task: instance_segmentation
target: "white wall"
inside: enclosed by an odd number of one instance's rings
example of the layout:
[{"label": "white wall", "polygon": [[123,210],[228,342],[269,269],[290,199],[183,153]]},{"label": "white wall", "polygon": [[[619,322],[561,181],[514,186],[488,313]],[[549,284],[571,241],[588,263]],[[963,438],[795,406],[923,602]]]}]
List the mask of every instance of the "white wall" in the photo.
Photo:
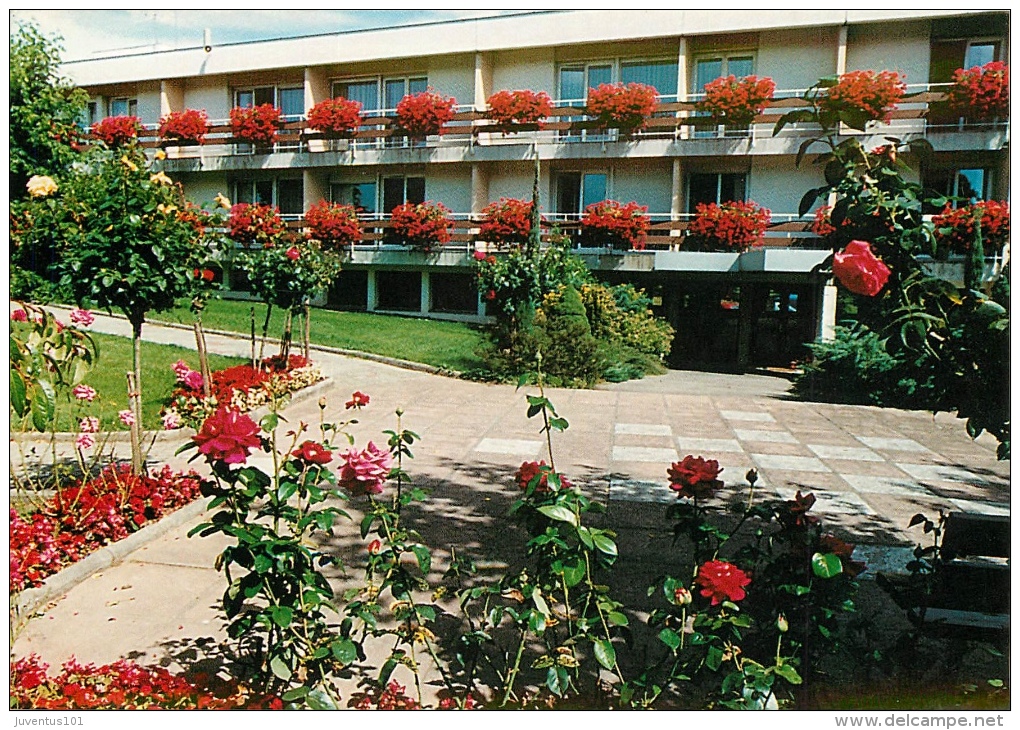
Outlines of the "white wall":
[{"label": "white wall", "polygon": [[[534,174],[534,162],[523,162],[503,163],[489,166],[490,172],[488,190],[489,202],[494,202],[504,197],[530,200],[533,192]],[[550,209],[548,200],[544,199],[541,206],[546,210]]]},{"label": "white wall", "polygon": [[494,93],[501,90],[523,90],[544,91],[552,97],[556,97],[556,84],[554,55],[552,49],[528,49],[519,51],[493,53],[492,88]]},{"label": "white wall", "polygon": [[[811,156],[806,157],[800,168],[795,167],[792,159],[787,157],[782,158],[759,156],[752,159],[751,172],[749,177],[748,198],[758,204],[769,209],[775,214],[796,214],[802,197],[810,189],[824,185],[822,174],[818,167],[810,164]],[[816,202],[816,206],[826,201]]]},{"label": "white wall", "polygon": [[756,66],[756,75],[771,77],[775,82],[778,90],[805,89],[813,85],[821,78],[835,74],[838,38],[838,28],[829,27],[785,30],[778,30],[761,33]]},{"label": "white wall", "polygon": [[[221,193],[229,198],[231,192],[226,177],[226,173],[216,173],[192,176],[183,179],[186,199],[199,203],[211,203],[217,195]],[[172,176],[176,181],[179,176]]]},{"label": "white wall", "polygon": [[138,102],[138,116],[144,124],[149,124],[158,123],[161,117],[161,96],[159,82],[152,85],[147,84],[143,87],[138,88],[136,95]]},{"label": "white wall", "polygon": [[185,89],[184,100],[184,108],[202,110],[206,111],[210,121],[224,121],[228,119],[232,102],[225,79],[189,79]]},{"label": "white wall", "polygon": [[847,53],[847,70],[887,70],[906,73],[906,83],[925,83],[928,79],[930,52],[930,23],[926,21],[916,22],[887,23],[849,27]]},{"label": "white wall", "polygon": [[466,104],[473,104],[474,98],[474,55],[458,55],[435,58],[429,60],[427,76],[429,85],[445,97],[455,97],[459,105]]},{"label": "white wall", "polygon": [[428,167],[425,174],[426,180],[426,199],[442,203],[454,213],[471,213],[471,173],[469,168],[457,168],[446,165],[434,165]]},{"label": "white wall", "polygon": [[630,162],[619,162],[614,165],[613,172],[612,198],[623,203],[634,201],[648,207],[648,212],[652,214],[659,213],[666,214],[670,213],[672,188],[672,160],[637,160]]}]

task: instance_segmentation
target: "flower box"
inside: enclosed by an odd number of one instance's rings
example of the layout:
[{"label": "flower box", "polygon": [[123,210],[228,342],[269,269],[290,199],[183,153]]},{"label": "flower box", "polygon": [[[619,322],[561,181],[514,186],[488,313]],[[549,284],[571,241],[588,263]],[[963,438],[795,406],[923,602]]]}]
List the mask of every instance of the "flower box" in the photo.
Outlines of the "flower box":
[{"label": "flower box", "polygon": [[624,205],[616,201],[607,200],[586,206],[581,222],[581,239],[583,244],[589,246],[608,246],[617,250],[643,250],[650,220],[647,214],[647,206],[641,206],[633,201]]},{"label": "flower box", "polygon": [[553,110],[552,100],[547,93],[524,90],[509,91],[505,90],[492,94],[487,101],[488,110],[485,117],[495,122],[494,128],[504,135],[515,132],[516,125],[536,125],[537,129],[542,129],[542,122]]},{"label": "flower box", "polygon": [[362,231],[356,210],[353,206],[336,204],[323,200],[309,209],[305,214],[306,234],[309,239],[320,241],[326,248],[341,248],[359,243],[362,239]]},{"label": "flower box", "polygon": [[272,145],[277,139],[278,131],[281,126],[281,111],[270,104],[264,104],[254,107],[236,107],[230,110],[230,119],[231,133],[236,139],[262,147]]},{"label": "flower box", "polygon": [[268,205],[258,204],[239,203],[231,207],[228,222],[228,236],[236,242],[247,245],[258,243],[268,246],[273,245],[277,239],[285,233],[286,227],[276,208]]},{"label": "flower box", "polygon": [[122,146],[137,138],[144,129],[138,117],[132,116],[117,116],[105,118],[94,124],[91,131],[93,137],[102,141],[109,147],[117,147]]},{"label": "flower box", "polygon": [[455,112],[456,99],[452,97],[444,97],[431,90],[415,94],[406,95],[398,104],[396,110],[398,127],[415,139],[423,139],[428,136],[441,134],[442,126],[452,120]]},{"label": "flower box", "polygon": [[752,201],[733,201],[720,204],[697,204],[696,215],[692,221],[682,245],[688,251],[731,251],[742,252],[762,241],[763,235],[771,220],[771,214],[769,210],[759,206]]},{"label": "flower box", "polygon": [[654,112],[658,105],[657,90],[652,86],[636,83],[625,84],[602,84],[597,88],[589,89],[585,110],[587,114],[595,118],[605,128],[618,128],[626,132],[634,132],[644,127],[646,118]]},{"label": "flower box", "polygon": [[902,75],[891,71],[876,72],[868,70],[859,70],[841,75],[835,84],[827,88],[825,93],[818,98],[819,113],[833,115],[842,113],[859,117],[860,125],[854,124],[855,128],[862,128],[867,121],[877,121],[888,122],[891,114],[907,90]]},{"label": "flower box", "polygon": [[450,230],[453,222],[448,218],[449,210],[443,204],[428,201],[419,204],[406,203],[394,208],[391,215],[391,229],[394,235],[413,248],[429,254],[435,246],[441,246],[451,241]]},{"label": "flower box", "polygon": [[354,137],[363,121],[361,117],[362,103],[338,97],[333,99],[325,100],[314,105],[309,112],[307,120],[308,126],[323,133],[328,139],[346,139]]},{"label": "flower box", "polygon": [[949,91],[947,101],[951,111],[969,119],[979,121],[1009,116],[1009,70],[1007,65],[1001,62],[991,62],[982,66],[965,70],[960,68],[954,73],[953,85]]},{"label": "flower box", "polygon": [[482,210],[482,219],[478,239],[502,247],[519,246],[526,243],[531,231],[533,202],[510,198],[502,198],[497,202],[491,203]]},{"label": "flower box", "polygon": [[948,254],[965,254],[969,252],[973,244],[976,233],[976,221],[980,219],[983,249],[989,253],[1002,248],[1009,239],[1010,229],[1009,204],[1004,201],[987,200],[954,209],[948,203],[941,213],[933,217],[932,222],[935,229],[935,236],[941,258]]},{"label": "flower box", "polygon": [[161,119],[158,132],[161,139],[166,142],[171,142],[180,145],[197,145],[202,144],[209,129],[207,113],[203,110],[193,110],[189,109],[181,112],[171,112]]},{"label": "flower box", "polygon": [[738,126],[745,126],[751,123],[757,115],[761,114],[767,104],[773,97],[775,84],[771,78],[759,78],[752,75],[737,79],[733,74],[725,77],[721,77],[707,84],[704,89],[704,97],[696,103],[697,110],[708,114],[722,123]]}]

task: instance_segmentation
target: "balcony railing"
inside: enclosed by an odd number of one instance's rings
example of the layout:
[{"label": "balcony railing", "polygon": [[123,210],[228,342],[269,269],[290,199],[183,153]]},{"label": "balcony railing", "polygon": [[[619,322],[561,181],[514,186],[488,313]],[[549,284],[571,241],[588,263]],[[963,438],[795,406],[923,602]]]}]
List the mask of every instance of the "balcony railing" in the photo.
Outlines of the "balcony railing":
[{"label": "balcony railing", "polygon": [[[765,233],[761,246],[768,248],[826,249],[824,242],[810,230],[813,221],[812,217],[799,217],[794,214],[772,214],[772,221]],[[685,214],[672,219],[669,214],[654,214],[650,225],[643,250],[649,252],[675,250],[683,250],[683,239],[695,215]],[[389,215],[375,215],[361,216],[362,238],[353,248],[360,251],[405,249],[404,244],[393,234]],[[495,251],[498,247],[480,238],[480,218],[466,214],[453,214],[451,240],[442,250],[457,252],[469,252],[474,250]],[[581,227],[579,214],[550,214],[542,220],[542,241],[549,244],[557,234],[569,236],[572,241],[578,241]],[[292,218],[286,223],[288,229],[296,233],[305,232],[306,226],[304,219]],[[605,252],[610,249],[609,245],[592,249]],[[582,249],[575,243],[575,248]]]},{"label": "balcony railing", "polygon": [[[711,138],[770,138],[775,124],[786,112],[804,107],[803,90],[776,91],[776,98],[746,127],[728,127],[696,112],[696,95],[690,100],[661,103],[655,113],[645,119],[644,129],[628,135],[617,129],[609,129],[587,116],[580,100],[557,101],[554,109],[543,123],[514,125],[509,134],[503,134],[485,114],[467,106],[460,106],[452,121],[443,127],[440,133],[423,140],[411,140],[398,126],[393,109],[363,116],[359,130],[349,137],[336,138],[308,127],[304,119],[284,122],[274,148],[256,147],[232,136],[229,124],[222,120],[213,121],[203,146],[227,146],[214,154],[247,154],[302,151],[318,152],[372,148],[383,149],[447,146],[516,144],[538,140],[549,143],[603,143],[621,140],[659,139],[680,140]],[[1001,128],[1006,120],[977,124],[943,114],[928,119],[934,105],[945,100],[948,84],[910,85],[907,94],[891,114],[889,123],[871,126],[878,133],[952,131]],[[198,146],[182,146],[158,138],[156,125],[148,125],[141,139],[141,146],[149,148],[176,148],[174,158],[196,157],[204,153]],[[816,125],[799,123],[786,126],[781,136],[805,136],[819,131]],[[847,128],[846,134],[861,134]]]}]

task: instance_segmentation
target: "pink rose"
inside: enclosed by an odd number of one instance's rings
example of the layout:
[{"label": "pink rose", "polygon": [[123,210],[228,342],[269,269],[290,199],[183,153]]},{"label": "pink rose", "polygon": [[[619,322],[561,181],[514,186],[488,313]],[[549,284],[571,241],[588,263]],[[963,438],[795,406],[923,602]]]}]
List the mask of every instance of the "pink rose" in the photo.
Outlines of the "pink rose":
[{"label": "pink rose", "polygon": [[288,259],[292,261],[297,261],[300,257],[300,251],[295,247],[290,247],[285,253]]},{"label": "pink rose", "polygon": [[890,275],[890,269],[872,253],[870,244],[863,241],[855,240],[848,243],[843,251],[834,254],[833,265],[833,274],[842,285],[851,292],[871,297],[877,295],[885,285]]},{"label": "pink rose", "polygon": [[221,407],[206,420],[198,433],[192,438],[202,453],[211,461],[221,460],[228,464],[237,463],[245,463],[252,449],[262,447],[258,425],[247,415]]},{"label": "pink rose", "polygon": [[94,436],[90,433],[80,433],[76,439],[75,444],[78,449],[84,451],[93,448],[95,445],[95,441]]},{"label": "pink rose", "polygon": [[94,314],[90,311],[78,308],[71,310],[69,316],[72,323],[84,327],[88,327],[94,322],[95,318]]},{"label": "pink rose", "polygon": [[98,417],[86,417],[81,419],[79,426],[79,430],[83,433],[98,433],[100,423]]},{"label": "pink rose", "polygon": [[134,414],[130,409],[126,409],[118,412],[118,418],[124,425],[129,427],[134,425],[136,421]]},{"label": "pink rose", "polygon": [[183,382],[186,375],[191,372],[191,368],[182,360],[178,360],[172,367],[174,372],[177,377],[178,382]]},{"label": "pink rose", "polygon": [[354,496],[358,496],[382,493],[384,483],[388,477],[392,462],[392,456],[388,450],[378,448],[370,441],[364,450],[350,449],[341,456],[342,464],[339,475],[339,484],[348,490]]},{"label": "pink rose", "polygon": [[483,261],[486,259],[486,255],[483,251],[477,250],[473,254],[474,259],[478,261]]},{"label": "pink rose", "polygon": [[190,371],[183,377],[183,382],[186,387],[192,390],[200,390],[203,388],[204,380],[201,373],[197,371]]},{"label": "pink rose", "polygon": [[18,308],[12,311],[10,315],[10,320],[14,322],[28,322],[28,317],[27,312],[23,309]]},{"label": "pink rose", "polygon": [[79,384],[72,389],[72,393],[76,399],[83,400],[91,403],[97,395],[97,392],[92,387],[83,384]]},{"label": "pink rose", "polygon": [[179,414],[175,411],[169,411],[162,417],[162,422],[164,430],[174,430],[181,427],[181,420]]}]

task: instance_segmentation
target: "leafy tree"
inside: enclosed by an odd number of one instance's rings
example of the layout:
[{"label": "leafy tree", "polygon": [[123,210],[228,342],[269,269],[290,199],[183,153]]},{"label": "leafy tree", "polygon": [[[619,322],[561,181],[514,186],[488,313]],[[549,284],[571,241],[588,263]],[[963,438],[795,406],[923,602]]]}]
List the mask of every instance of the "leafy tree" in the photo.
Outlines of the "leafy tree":
[{"label": "leafy tree", "polygon": [[78,156],[77,141],[80,131],[78,125],[85,108],[87,94],[59,75],[61,45],[59,39],[45,37],[35,25],[19,25],[10,38],[10,92],[9,96],[10,188],[13,197],[27,198],[26,183],[32,175],[58,175]]}]

